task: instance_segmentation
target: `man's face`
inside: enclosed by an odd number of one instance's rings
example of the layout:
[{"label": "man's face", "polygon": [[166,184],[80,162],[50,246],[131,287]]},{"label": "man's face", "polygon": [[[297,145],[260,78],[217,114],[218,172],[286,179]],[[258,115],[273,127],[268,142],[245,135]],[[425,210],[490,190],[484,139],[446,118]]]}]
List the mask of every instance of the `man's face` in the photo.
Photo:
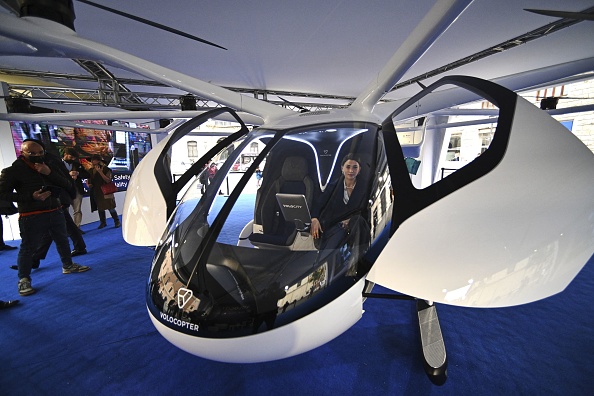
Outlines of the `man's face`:
[{"label": "man's face", "polygon": [[36,144],[29,144],[22,148],[22,155],[29,161],[33,163],[43,163],[45,160],[45,153],[43,149],[40,145]]},{"label": "man's face", "polygon": [[64,154],[63,158],[65,162],[70,163],[72,163],[76,161],[76,157],[70,154]]}]

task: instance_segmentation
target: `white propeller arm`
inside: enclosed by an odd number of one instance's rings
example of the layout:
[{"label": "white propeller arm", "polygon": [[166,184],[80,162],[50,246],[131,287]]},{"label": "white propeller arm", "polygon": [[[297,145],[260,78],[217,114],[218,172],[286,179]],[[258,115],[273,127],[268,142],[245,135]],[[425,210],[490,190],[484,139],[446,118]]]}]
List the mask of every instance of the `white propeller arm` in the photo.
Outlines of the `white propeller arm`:
[{"label": "white propeller arm", "polygon": [[290,115],[292,111],[277,106],[203,81],[172,70],[104,45],[82,38],[74,31],[55,22],[35,17],[27,17],[19,18],[13,15],[0,13],[0,35],[26,43],[34,52],[30,55],[35,55],[87,59],[108,64],[132,71],[146,77],[162,83],[209,99],[237,110],[257,115],[267,120]]},{"label": "white propeller arm", "polygon": [[389,61],[378,75],[376,80],[372,81],[353,103],[351,107],[359,107],[371,113],[378,100],[388,92],[437,39],[457,18],[473,0],[440,0],[435,4]]}]

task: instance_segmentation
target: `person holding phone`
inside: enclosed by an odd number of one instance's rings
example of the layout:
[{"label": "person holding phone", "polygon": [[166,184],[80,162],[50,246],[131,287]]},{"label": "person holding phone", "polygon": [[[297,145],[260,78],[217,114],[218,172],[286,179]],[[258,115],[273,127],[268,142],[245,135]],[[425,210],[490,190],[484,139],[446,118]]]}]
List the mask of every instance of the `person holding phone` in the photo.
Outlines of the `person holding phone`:
[{"label": "person holding phone", "polygon": [[[73,189],[66,190],[56,186],[43,186],[42,191],[50,191],[54,197],[59,197],[62,208],[62,212],[65,218],[68,235],[72,242],[74,248],[71,253],[72,257],[82,255],[87,253],[86,246],[82,233],[75,223],[69,211],[69,208],[75,196],[76,191]],[[51,235],[46,233],[33,256],[32,270],[39,268],[41,260],[45,259],[52,243]],[[45,163],[63,173],[67,177],[71,176],[61,160],[60,159],[46,152],[45,157]],[[18,266],[10,266],[11,269],[18,270]]]},{"label": "person holding phone", "polygon": [[31,272],[33,256],[45,234],[49,234],[54,241],[62,262],[62,273],[67,274],[89,271],[89,267],[75,264],[72,260],[65,219],[62,210],[62,204],[59,197],[54,195],[50,189],[44,191],[43,186],[54,186],[69,191],[74,188],[72,180],[57,169],[51,164],[46,163],[44,146],[37,141],[28,139],[24,141],[21,147],[21,154],[10,167],[3,169],[0,175],[0,199],[17,203],[19,214],[19,225],[22,241],[17,259],[18,273],[18,291],[22,297],[36,292],[31,283]]}]

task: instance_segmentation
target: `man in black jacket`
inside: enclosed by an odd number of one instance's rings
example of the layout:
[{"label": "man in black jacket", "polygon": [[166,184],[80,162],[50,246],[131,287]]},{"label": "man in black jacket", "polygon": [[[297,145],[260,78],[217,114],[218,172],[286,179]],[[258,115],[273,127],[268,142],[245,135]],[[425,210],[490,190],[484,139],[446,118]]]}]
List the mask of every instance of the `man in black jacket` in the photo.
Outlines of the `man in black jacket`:
[{"label": "man in black jacket", "polygon": [[75,148],[67,147],[69,148],[64,149],[63,158],[64,163],[68,171],[74,182],[76,190],[76,196],[72,199],[73,219],[76,226],[80,229],[82,218],[82,213],[81,209],[84,192],[83,179],[88,179],[90,175],[81,164],[79,160],[79,155]]},{"label": "man in black jacket", "polygon": [[35,293],[31,285],[31,271],[33,255],[45,234],[49,233],[56,244],[62,263],[62,270],[64,274],[88,271],[90,267],[74,264],[72,260],[65,220],[61,203],[59,197],[61,188],[71,192],[74,188],[72,179],[66,176],[52,165],[45,164],[45,154],[43,146],[34,141],[25,141],[21,147],[21,154],[10,167],[4,169],[0,175],[0,199],[17,202],[19,213],[19,226],[22,239],[17,261],[18,267],[18,292],[23,296]]},{"label": "man in black jacket", "polygon": [[[62,207],[62,212],[64,216],[68,235],[73,243],[73,249],[70,256],[74,257],[80,255],[87,254],[86,244],[82,235],[82,231],[77,227],[70,214],[68,209],[75,196],[75,189],[61,189],[59,197]],[[34,269],[39,268],[40,261],[46,258],[48,252],[52,242],[52,238],[50,234],[46,233],[40,242],[40,244],[33,256],[32,267]],[[63,162],[58,158],[46,152],[45,157],[45,162],[53,169],[60,172],[67,177],[71,177]],[[19,269],[12,266],[10,267],[14,269]]]}]

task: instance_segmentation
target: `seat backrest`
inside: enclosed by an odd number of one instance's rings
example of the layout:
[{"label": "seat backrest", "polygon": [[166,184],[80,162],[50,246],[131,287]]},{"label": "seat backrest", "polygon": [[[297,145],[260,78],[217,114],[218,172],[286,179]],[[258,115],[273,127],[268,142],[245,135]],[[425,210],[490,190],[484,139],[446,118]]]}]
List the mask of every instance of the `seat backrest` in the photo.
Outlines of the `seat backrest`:
[{"label": "seat backrest", "polygon": [[290,156],[285,159],[279,180],[279,193],[298,194],[304,194],[308,199],[308,193],[310,194],[309,199],[313,191],[313,183],[309,175],[307,162],[305,158],[296,156]]},{"label": "seat backrest", "polygon": [[[274,180],[267,180],[266,184],[262,186],[261,194],[257,202],[255,210],[255,223],[262,225],[263,236],[275,237],[270,240],[272,244],[289,244],[293,241],[287,241],[291,234],[295,234],[295,227],[292,221],[287,222],[282,215],[276,197],[276,193],[299,194],[305,195],[308,205],[311,205],[314,192],[314,183],[309,174],[309,169],[307,161],[304,157],[298,156],[289,156],[284,159],[280,175]],[[261,240],[261,235],[256,237]]]}]

